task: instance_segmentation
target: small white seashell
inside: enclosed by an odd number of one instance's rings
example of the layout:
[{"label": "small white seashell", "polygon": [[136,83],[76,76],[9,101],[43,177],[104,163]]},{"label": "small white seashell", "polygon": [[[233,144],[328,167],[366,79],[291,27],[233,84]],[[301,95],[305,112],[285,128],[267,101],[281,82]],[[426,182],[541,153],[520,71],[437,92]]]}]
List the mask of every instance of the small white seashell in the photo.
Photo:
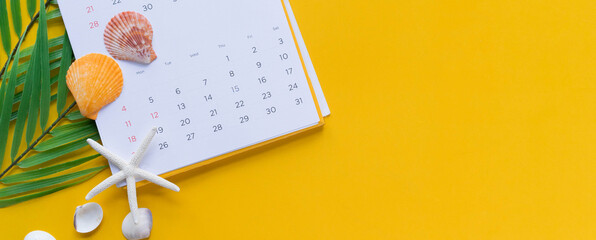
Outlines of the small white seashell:
[{"label": "small white seashell", "polygon": [[100,224],[103,218],[103,212],[101,207],[99,204],[92,202],[79,206],[75,209],[74,221],[74,226],[77,232],[82,233],[87,233],[92,231],[96,229]]},{"label": "small white seashell", "polygon": [[137,211],[137,219],[139,223],[135,224],[132,216],[132,212],[129,213],[125,218],[122,225],[122,231],[124,236],[129,240],[135,240],[144,239],[149,237],[152,229],[152,214],[150,210],[146,208],[139,208]]},{"label": "small white seashell", "polygon": [[56,240],[52,235],[44,231],[37,230],[29,233],[25,236],[24,240]]}]

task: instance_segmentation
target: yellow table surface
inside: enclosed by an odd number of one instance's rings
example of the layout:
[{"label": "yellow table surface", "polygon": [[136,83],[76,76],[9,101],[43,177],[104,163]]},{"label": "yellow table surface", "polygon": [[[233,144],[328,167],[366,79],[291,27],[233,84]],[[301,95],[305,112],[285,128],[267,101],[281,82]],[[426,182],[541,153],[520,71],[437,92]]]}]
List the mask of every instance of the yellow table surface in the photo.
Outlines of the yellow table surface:
[{"label": "yellow table surface", "polygon": [[[178,194],[154,185],[140,188],[138,205],[152,209],[154,217],[153,239],[548,239],[596,239],[596,1],[510,1],[411,1],[293,0],[292,5],[332,111],[324,128],[210,167],[206,167],[171,179],[183,189]],[[92,200],[104,206],[104,221],[95,233],[78,235],[71,224],[75,206],[85,203],[84,194],[111,173],[104,171],[87,183],[44,197],[0,210],[0,239],[22,239],[29,231],[39,229],[50,232],[58,239],[121,239],[121,223],[128,210],[125,190],[112,187]],[[62,34],[62,28],[53,26],[50,36]]]}]

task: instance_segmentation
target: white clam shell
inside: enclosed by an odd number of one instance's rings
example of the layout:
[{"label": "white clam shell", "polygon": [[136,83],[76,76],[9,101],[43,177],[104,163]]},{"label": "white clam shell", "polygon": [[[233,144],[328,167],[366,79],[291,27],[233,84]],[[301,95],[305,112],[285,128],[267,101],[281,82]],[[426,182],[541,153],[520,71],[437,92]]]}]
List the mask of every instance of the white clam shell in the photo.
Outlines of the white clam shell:
[{"label": "white clam shell", "polygon": [[96,229],[100,224],[103,218],[103,211],[100,205],[91,201],[90,203],[85,204],[77,207],[75,211],[74,220],[74,226],[77,232],[82,233],[87,233],[92,231]]},{"label": "white clam shell", "polygon": [[149,237],[152,229],[152,214],[150,210],[146,208],[139,208],[137,211],[138,222],[139,223],[135,224],[132,216],[132,212],[127,215],[123,221],[122,228],[123,235],[129,240],[135,240],[144,239]]},{"label": "white clam shell", "polygon": [[37,230],[29,233],[25,236],[24,240],[56,240],[52,235],[44,231]]}]

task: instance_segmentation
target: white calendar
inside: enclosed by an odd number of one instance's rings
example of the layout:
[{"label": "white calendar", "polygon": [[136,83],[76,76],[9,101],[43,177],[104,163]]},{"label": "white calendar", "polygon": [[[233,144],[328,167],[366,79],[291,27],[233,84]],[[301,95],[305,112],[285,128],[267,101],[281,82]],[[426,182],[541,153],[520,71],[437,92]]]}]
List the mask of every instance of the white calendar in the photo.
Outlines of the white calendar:
[{"label": "white calendar", "polygon": [[[330,113],[288,1],[276,0],[220,0],[216,1],[202,0],[59,0],[60,8],[75,55],[77,59],[89,53],[100,53],[108,55],[104,41],[104,29],[112,17],[127,10],[142,14],[151,24],[153,31],[153,48],[157,57],[149,64],[117,60],[123,72],[124,84],[121,96],[99,112],[96,121],[103,144],[122,157],[131,156],[147,133],[154,125],[159,130],[141,164],[142,168],[158,174],[165,174],[240,151],[323,124],[323,117]],[[112,165],[112,171],[120,171]]]}]

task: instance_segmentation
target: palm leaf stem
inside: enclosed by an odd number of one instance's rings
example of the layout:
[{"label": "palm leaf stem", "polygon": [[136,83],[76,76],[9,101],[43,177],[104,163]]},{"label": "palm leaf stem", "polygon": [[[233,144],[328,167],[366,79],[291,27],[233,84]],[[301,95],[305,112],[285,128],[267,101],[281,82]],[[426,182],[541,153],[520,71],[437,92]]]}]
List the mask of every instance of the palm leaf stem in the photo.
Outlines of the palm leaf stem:
[{"label": "palm leaf stem", "polygon": [[10,171],[13,167],[17,165],[18,162],[38,144],[44,136],[48,135],[48,134],[59,122],[61,120],[66,116],[68,112],[74,108],[77,102],[73,102],[46,130],[32,143],[28,147],[28,148],[13,161],[0,175],[0,179]]}]

